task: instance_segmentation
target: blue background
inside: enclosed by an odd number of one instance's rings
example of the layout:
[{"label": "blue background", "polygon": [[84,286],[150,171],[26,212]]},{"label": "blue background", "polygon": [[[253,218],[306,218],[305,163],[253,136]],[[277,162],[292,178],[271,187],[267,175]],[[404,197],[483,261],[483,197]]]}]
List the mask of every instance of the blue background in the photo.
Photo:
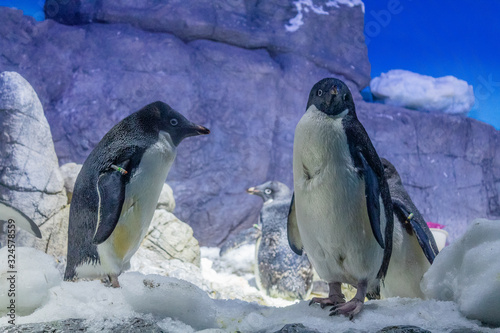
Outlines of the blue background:
[{"label": "blue background", "polygon": [[451,75],[466,81],[474,87],[475,104],[469,116],[491,124],[500,129],[500,59],[500,21],[498,17],[500,13],[500,1],[490,0],[413,0],[385,1],[365,0],[365,33],[370,61],[372,66],[371,72],[372,78],[392,69],[405,69],[418,73],[435,77]]},{"label": "blue background", "polygon": [[[498,17],[500,13],[500,1],[492,0],[389,0],[385,1],[365,0],[365,33],[371,65],[371,76],[375,77],[392,69],[404,69],[426,75],[437,77],[451,75],[466,81],[474,87],[476,102],[468,116],[487,122],[500,130],[500,113],[498,109],[500,102],[500,21]],[[22,9],[26,15],[30,15],[39,20],[44,20],[43,8],[44,0],[18,0],[12,1],[0,0],[0,5]]]}]

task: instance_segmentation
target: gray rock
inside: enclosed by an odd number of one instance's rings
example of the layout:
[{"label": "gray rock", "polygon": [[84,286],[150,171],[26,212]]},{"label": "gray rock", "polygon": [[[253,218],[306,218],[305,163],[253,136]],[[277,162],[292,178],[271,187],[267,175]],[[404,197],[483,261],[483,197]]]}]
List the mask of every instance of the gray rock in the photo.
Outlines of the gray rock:
[{"label": "gray rock", "polygon": [[130,318],[120,322],[108,320],[101,323],[93,324],[87,320],[83,319],[69,319],[58,321],[30,324],[22,324],[6,328],[4,332],[9,333],[26,332],[41,333],[46,332],[61,333],[84,332],[96,332],[105,330],[107,332],[141,333],[143,332],[152,333],[161,333],[166,332],[159,327],[154,321],[140,318]]},{"label": "gray rock", "polygon": [[65,260],[67,255],[68,231],[69,214],[70,206],[67,205],[48,219],[40,226],[40,230],[44,238],[40,239],[32,237],[28,238],[23,242],[23,246],[29,246],[37,249],[55,257],[60,262]]},{"label": "gray rock", "polygon": [[[62,25],[50,20],[37,23],[15,10],[0,7],[0,68],[18,71],[32,83],[45,107],[60,161],[82,163],[91,150],[108,130],[122,118],[154,100],[163,100],[194,121],[210,128],[213,134],[196,140],[184,140],[167,181],[176,193],[176,215],[192,227],[196,238],[204,245],[219,245],[231,234],[249,227],[257,220],[260,204],[245,193],[245,188],[274,178],[290,186],[292,182],[291,166],[294,128],[304,111],[310,87],[321,78],[340,74],[353,91],[359,117],[373,141],[380,155],[390,160],[400,172],[405,186],[419,209],[427,220],[447,225],[451,241],[463,233],[468,222],[479,216],[494,219],[500,218],[500,133],[490,126],[468,118],[428,114],[385,105],[365,103],[356,91],[364,86],[364,76],[368,76],[366,50],[360,46],[342,47],[354,37],[362,35],[363,16],[359,7],[328,8],[330,15],[304,14],[304,25],[296,32],[284,34],[290,44],[279,51],[288,19],[296,15],[291,1],[275,2],[246,1],[245,9],[237,2],[231,10],[226,2],[197,2],[196,7],[187,7],[182,1],[159,2],[153,14],[147,6],[150,2],[112,1],[60,1],[70,7],[55,16],[71,24],[102,19],[109,24],[94,23],[75,26]],[[321,48],[315,53],[311,47],[317,31],[329,31],[329,47],[336,48],[331,52]],[[244,44],[247,28],[256,33]],[[353,60],[354,70],[350,67],[344,58]],[[331,64],[332,59],[340,59],[338,66]],[[206,29],[214,31],[207,40]],[[344,39],[340,46],[333,43],[339,39]]]},{"label": "gray rock", "polygon": [[278,331],[274,332],[275,333],[320,333],[319,331],[305,327],[303,324],[299,323],[297,324],[286,324],[283,328]]},{"label": "gray rock", "polygon": [[175,200],[172,189],[169,185],[165,183],[163,186],[162,190],[159,197],[156,209],[163,209],[171,213],[173,213],[173,212],[175,208]]},{"label": "gray rock", "polygon": [[[114,0],[99,2],[83,1],[51,0],[46,2],[45,11],[47,17],[66,24],[86,24],[93,21],[111,23],[128,23],[143,30],[173,34],[184,41],[207,39],[249,49],[263,49],[274,55],[293,53],[301,56],[321,67],[326,68],[331,72],[350,77],[361,88],[368,84],[370,67],[367,57],[367,49],[364,39],[362,24],[351,24],[351,22],[363,22],[364,13],[361,6],[342,6],[341,11],[338,7],[317,3],[316,7],[321,7],[323,14],[317,14],[312,10],[298,12],[297,8],[290,0],[250,1],[234,1],[226,0],[215,2],[208,0],[201,0],[194,2],[187,2],[182,0],[164,1],[153,0],[131,1]],[[303,15],[303,26],[292,32],[287,27],[292,19],[298,15]],[[323,31],[329,31],[327,43]]]},{"label": "gray rock", "polygon": [[[35,92],[28,82],[20,74],[13,72],[1,72],[0,77],[0,122],[2,130],[0,145],[0,199],[9,203],[24,213],[40,226],[44,221],[58,212],[67,203],[63,179],[60,173],[49,126],[44,114],[42,106]],[[21,230],[17,235],[17,242],[19,246],[28,244],[33,240],[32,236]],[[51,237],[50,233],[41,231],[45,241]]]},{"label": "gray rock", "polygon": [[82,167],[82,164],[70,163],[66,163],[60,167],[60,171],[64,180],[64,185],[68,199],[68,203],[72,202],[71,201],[71,200],[76,179]]},{"label": "gray rock", "polygon": [[193,236],[193,230],[189,225],[181,221],[172,214],[162,209],[155,211],[149,230],[141,246],[158,253],[165,260],[174,259],[178,259],[184,262],[192,263],[199,267],[200,265],[200,248],[198,242]]},{"label": "gray rock", "polygon": [[470,221],[479,216],[497,219],[500,215],[500,133],[491,126],[469,118],[436,114],[424,114],[406,109],[362,102],[357,102],[358,114],[380,155],[393,163],[400,174],[405,187],[426,220],[446,225],[450,242],[464,233]]},{"label": "gray rock", "polygon": [[392,326],[386,327],[376,332],[379,333],[430,333],[432,332],[415,326],[407,325],[398,325],[396,326]]}]

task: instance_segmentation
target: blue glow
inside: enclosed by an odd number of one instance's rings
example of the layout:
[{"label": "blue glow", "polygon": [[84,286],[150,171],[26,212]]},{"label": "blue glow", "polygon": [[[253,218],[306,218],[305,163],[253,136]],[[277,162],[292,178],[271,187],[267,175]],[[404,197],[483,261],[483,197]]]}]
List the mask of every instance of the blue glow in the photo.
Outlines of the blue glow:
[{"label": "blue glow", "polygon": [[32,16],[38,21],[42,21],[45,19],[45,15],[43,9],[44,4],[45,0],[0,0],[0,6],[9,7],[18,9],[23,10],[24,15]]},{"label": "blue glow", "polygon": [[500,1],[472,0],[453,1],[445,0],[434,1],[430,0],[393,0],[385,1],[365,0],[365,33],[370,61],[372,66],[371,75],[375,77],[391,69],[405,69],[418,73],[436,77],[451,75],[466,81],[474,87],[476,103],[469,114],[470,117],[492,124],[495,128],[500,129],[500,55],[500,43],[498,42]]}]

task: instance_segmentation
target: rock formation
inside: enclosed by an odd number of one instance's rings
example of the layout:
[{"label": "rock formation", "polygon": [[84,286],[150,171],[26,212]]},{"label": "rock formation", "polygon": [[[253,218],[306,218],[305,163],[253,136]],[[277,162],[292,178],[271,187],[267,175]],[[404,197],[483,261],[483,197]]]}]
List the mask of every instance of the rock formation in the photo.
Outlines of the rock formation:
[{"label": "rock formation", "polygon": [[[49,245],[55,221],[54,217],[67,202],[63,179],[59,170],[58,159],[55,152],[49,125],[44,115],[42,106],[35,92],[28,82],[16,72],[0,72],[0,122],[2,130],[0,145],[0,199],[9,203],[31,218],[39,226],[42,233],[43,239],[39,240],[27,233],[18,229],[17,236],[17,246],[35,244],[40,250],[45,251]],[[4,236],[0,223],[0,243],[5,244]]]},{"label": "rock formation", "polygon": [[452,240],[463,232],[468,221],[476,217],[498,218],[500,214],[500,136],[492,127],[468,118],[425,114],[401,108],[363,102],[357,92],[368,84],[370,67],[363,35],[363,11],[361,6],[340,5],[333,7],[317,4],[325,14],[317,14],[314,10],[302,11],[303,25],[292,33],[286,28],[299,13],[293,2],[283,0],[259,1],[198,1],[187,5],[182,0],[163,2],[155,1],[63,1],[49,0],[46,5],[47,16],[56,19],[37,23],[15,10],[0,7],[0,69],[20,72],[33,86],[43,103],[54,138],[56,151],[61,163],[71,162],[82,163],[93,147],[112,126],[127,115],[156,100],[164,101],[194,121],[211,129],[212,135],[181,143],[181,148],[167,180],[176,194],[176,215],[191,225],[201,245],[219,245],[233,232],[250,226],[257,220],[260,204],[245,194],[245,188],[274,178],[290,186],[292,182],[292,150],[294,129],[304,111],[310,87],[322,77],[337,76],[347,81],[356,99],[358,114],[380,154],[393,162],[418,207],[429,221],[445,224]]}]

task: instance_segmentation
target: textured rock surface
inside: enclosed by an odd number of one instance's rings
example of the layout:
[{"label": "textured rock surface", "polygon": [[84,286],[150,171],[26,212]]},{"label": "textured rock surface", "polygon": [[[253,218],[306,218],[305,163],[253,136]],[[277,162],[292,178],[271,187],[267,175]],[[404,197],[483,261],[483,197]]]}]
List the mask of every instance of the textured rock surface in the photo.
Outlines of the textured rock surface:
[{"label": "textured rock surface", "polygon": [[464,233],[469,222],[478,217],[498,218],[500,214],[500,131],[496,131],[493,127],[469,118],[434,114],[422,114],[418,112],[379,104],[358,103],[358,114],[380,155],[391,161],[397,169],[408,192],[426,220],[443,224],[450,235],[449,240],[452,241]]},{"label": "textured rock surface", "polygon": [[193,231],[191,227],[177,218],[171,213],[162,209],[155,210],[155,212],[148,232],[141,246],[159,254],[165,260],[174,259],[178,259],[184,262],[191,263],[200,266],[200,248],[198,242],[193,236]]},{"label": "textured rock surface", "polygon": [[44,238],[40,239],[32,237],[26,237],[22,245],[36,248],[37,249],[53,256],[59,261],[65,261],[67,253],[68,231],[68,227],[70,206],[67,205],[40,225],[40,230]]},{"label": "textured rock surface", "polygon": [[[63,179],[59,171],[58,160],[55,152],[49,125],[44,115],[42,106],[34,90],[26,80],[15,72],[1,72],[0,77],[0,126],[2,130],[0,144],[0,200],[8,202],[30,217],[39,226],[48,218],[52,216],[66,204],[66,198]],[[33,237],[23,231],[18,233],[17,238],[18,245],[23,245],[33,241]],[[41,228],[43,237],[45,241],[52,236]]]},{"label": "textured rock surface", "polygon": [[71,200],[76,179],[82,167],[82,164],[70,163],[66,163],[60,167],[60,171],[62,176],[64,180],[64,185],[68,199],[68,203],[72,201]]},{"label": "textured rock surface", "polygon": [[[304,24],[296,31],[292,33],[285,27],[290,25],[290,20],[298,14],[296,6],[289,0],[258,1],[254,0],[240,1],[219,1],[215,3],[211,0],[199,0],[194,3],[181,0],[162,1],[154,0],[132,1],[117,0],[99,1],[83,1],[51,0],[46,3],[46,13],[47,17],[66,24],[86,24],[93,21],[111,23],[127,23],[147,31],[170,33],[185,41],[204,39],[220,42],[248,49],[263,49],[275,56],[281,54],[293,53],[304,57],[310,61],[335,73],[349,77],[360,86],[366,86],[369,82],[370,66],[367,57],[367,48],[364,42],[363,25],[350,23],[363,22],[363,9],[359,6],[342,6],[342,11],[337,7],[317,4],[323,13],[319,14],[311,10],[307,12],[302,11]],[[323,29],[330,32],[325,43],[325,33],[317,33]]]},{"label": "textured rock surface", "polygon": [[[124,0],[103,2],[71,1],[55,15],[58,20],[73,24],[94,20],[107,22],[67,26],[50,20],[36,23],[15,10],[0,8],[0,68],[18,71],[27,78],[39,94],[53,132],[56,150],[61,162],[82,162],[103,135],[119,120],[154,100],[163,100],[197,123],[205,125],[213,132],[207,137],[185,140],[180,146],[168,180],[176,195],[176,216],[193,226],[195,237],[204,245],[221,244],[230,233],[250,226],[257,220],[260,204],[244,192],[248,187],[274,178],[290,186],[292,182],[292,152],[294,128],[304,111],[309,91],[315,82],[324,77],[342,74],[354,91],[367,84],[369,71],[365,46],[353,45],[352,40],[362,36],[363,14],[359,6],[324,7],[331,15],[304,13],[304,24],[295,33],[286,32],[285,26],[297,13],[291,1],[247,2],[197,2],[196,7],[188,7],[179,0],[147,9],[152,1],[145,0],[139,5]],[[500,134],[491,127],[471,119],[421,113],[400,108],[362,102],[360,95],[354,92],[359,116],[380,154],[393,162],[419,209],[429,221],[445,224],[452,240],[463,232],[468,221],[476,217],[498,218],[500,214]],[[312,48],[324,35],[325,30],[330,32],[324,46]]]},{"label": "textured rock surface", "polygon": [[140,318],[130,318],[118,324],[116,321],[104,322],[99,325],[92,325],[87,319],[70,319],[58,321],[30,324],[17,325],[15,326],[6,328],[5,333],[26,332],[54,332],[61,333],[84,332],[95,332],[105,330],[106,332],[127,333],[138,333],[142,332],[155,333],[162,333],[167,331],[162,329],[153,321]]},{"label": "textured rock surface", "polygon": [[175,208],[175,200],[172,188],[167,184],[165,183],[163,186],[162,190],[159,197],[156,209],[162,209],[167,211],[171,213],[173,213],[173,212]]}]

